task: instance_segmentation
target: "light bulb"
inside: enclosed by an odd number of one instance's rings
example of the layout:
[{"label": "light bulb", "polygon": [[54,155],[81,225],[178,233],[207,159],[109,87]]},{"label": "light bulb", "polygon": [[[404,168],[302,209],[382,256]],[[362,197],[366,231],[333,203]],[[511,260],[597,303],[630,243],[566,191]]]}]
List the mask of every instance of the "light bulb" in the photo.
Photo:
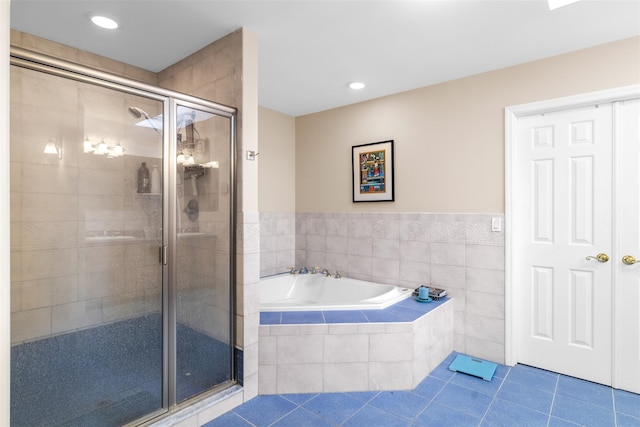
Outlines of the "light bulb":
[{"label": "light bulb", "polygon": [[117,143],[113,148],[112,150],[112,154],[114,157],[118,157],[122,156],[124,152],[124,148],[119,144],[121,143]]},{"label": "light bulb", "polygon": [[94,152],[94,148],[92,143],[89,141],[88,137],[86,137],[83,143],[83,149],[84,153],[92,153]]},{"label": "light bulb", "polygon": [[49,154],[58,154],[58,150],[55,144],[55,143],[50,140],[46,143],[44,150],[44,153]]},{"label": "light bulb", "polygon": [[179,164],[183,164],[185,161],[185,156],[182,151],[180,151],[177,157],[177,163]]},{"label": "light bulb", "polygon": [[108,148],[106,143],[105,143],[103,139],[97,146],[95,152],[97,153],[95,154],[99,154],[103,155],[108,153]]},{"label": "light bulb", "polygon": [[91,21],[96,25],[102,28],[109,29],[117,29],[118,27],[118,23],[114,20],[108,17],[96,15],[91,17]]}]

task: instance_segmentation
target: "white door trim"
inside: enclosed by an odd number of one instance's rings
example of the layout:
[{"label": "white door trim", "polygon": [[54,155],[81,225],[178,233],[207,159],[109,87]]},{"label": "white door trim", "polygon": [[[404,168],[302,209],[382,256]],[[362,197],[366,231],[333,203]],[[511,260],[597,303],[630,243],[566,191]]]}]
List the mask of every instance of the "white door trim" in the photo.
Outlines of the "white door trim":
[{"label": "white door trim", "polygon": [[523,237],[518,234],[519,228],[513,223],[519,219],[514,216],[514,207],[519,204],[518,195],[522,193],[517,191],[513,168],[516,163],[514,146],[517,142],[517,121],[519,117],[562,110],[571,109],[636,98],[640,97],[640,85],[633,85],[624,87],[572,96],[537,102],[513,106],[505,108],[505,364],[512,366],[518,363],[518,327],[517,323],[518,303],[519,299],[516,274],[513,267],[513,261],[518,255],[519,240]]}]

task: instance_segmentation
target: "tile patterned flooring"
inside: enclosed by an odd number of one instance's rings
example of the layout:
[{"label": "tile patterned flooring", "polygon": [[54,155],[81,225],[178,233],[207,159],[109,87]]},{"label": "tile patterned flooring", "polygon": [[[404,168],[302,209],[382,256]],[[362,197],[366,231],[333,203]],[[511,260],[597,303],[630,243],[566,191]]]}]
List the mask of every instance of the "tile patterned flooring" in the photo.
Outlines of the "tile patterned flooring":
[{"label": "tile patterned flooring", "polygon": [[448,366],[457,354],[453,353],[413,390],[341,393],[266,395],[259,396],[210,422],[202,427],[250,427],[273,426],[308,427],[355,426],[359,427],[432,426],[503,426],[507,427],[524,426],[565,427],[574,426],[615,427],[640,426],[640,395],[522,365],[511,367],[499,365],[491,382],[448,370]]}]

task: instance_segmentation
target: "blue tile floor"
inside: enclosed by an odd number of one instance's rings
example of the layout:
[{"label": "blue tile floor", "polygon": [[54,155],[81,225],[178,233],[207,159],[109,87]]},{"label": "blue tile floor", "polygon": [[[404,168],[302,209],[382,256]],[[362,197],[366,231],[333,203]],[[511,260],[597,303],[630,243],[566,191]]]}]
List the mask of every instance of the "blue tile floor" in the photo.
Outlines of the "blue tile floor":
[{"label": "blue tile floor", "polygon": [[236,427],[265,426],[318,427],[341,426],[376,427],[415,426],[542,426],[547,427],[592,426],[598,427],[613,426],[640,426],[640,395],[613,389],[609,387],[522,365],[511,367],[499,365],[491,382],[463,374],[451,372],[447,368],[457,353],[453,353],[413,390],[338,393],[265,395],[259,396],[208,423],[203,427]]}]

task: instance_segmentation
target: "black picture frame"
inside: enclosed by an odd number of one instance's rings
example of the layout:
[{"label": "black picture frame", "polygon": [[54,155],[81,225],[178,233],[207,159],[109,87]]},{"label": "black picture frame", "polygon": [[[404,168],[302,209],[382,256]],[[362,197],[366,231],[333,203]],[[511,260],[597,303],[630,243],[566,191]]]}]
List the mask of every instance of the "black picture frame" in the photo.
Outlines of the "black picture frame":
[{"label": "black picture frame", "polygon": [[384,141],[352,146],[352,186],[353,202],[391,202],[395,201],[394,181],[394,140]]}]

